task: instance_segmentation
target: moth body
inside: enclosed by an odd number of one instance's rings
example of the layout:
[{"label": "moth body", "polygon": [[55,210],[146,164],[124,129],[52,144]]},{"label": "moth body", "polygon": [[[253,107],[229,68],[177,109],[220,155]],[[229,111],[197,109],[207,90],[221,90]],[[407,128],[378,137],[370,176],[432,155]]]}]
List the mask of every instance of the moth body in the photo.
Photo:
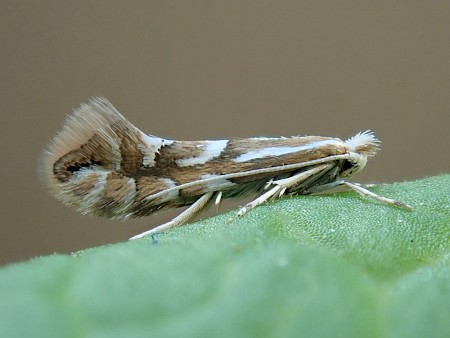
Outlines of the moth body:
[{"label": "moth body", "polygon": [[52,195],[65,204],[83,213],[121,219],[150,215],[162,209],[186,206],[190,206],[186,211],[159,230],[179,225],[185,222],[206,205],[215,196],[216,205],[224,198],[231,198],[253,193],[263,193],[268,197],[256,199],[254,205],[248,205],[241,210],[240,214],[273,197],[289,194],[309,194],[347,178],[363,169],[368,159],[376,154],[380,141],[369,131],[360,133],[345,141],[336,138],[313,136],[302,136],[271,138],[232,138],[225,140],[185,141],[170,140],[143,133],[120,114],[107,99],[97,97],[78,107],[67,118],[63,126],[50,143],[42,156],[40,170],[42,180]]}]

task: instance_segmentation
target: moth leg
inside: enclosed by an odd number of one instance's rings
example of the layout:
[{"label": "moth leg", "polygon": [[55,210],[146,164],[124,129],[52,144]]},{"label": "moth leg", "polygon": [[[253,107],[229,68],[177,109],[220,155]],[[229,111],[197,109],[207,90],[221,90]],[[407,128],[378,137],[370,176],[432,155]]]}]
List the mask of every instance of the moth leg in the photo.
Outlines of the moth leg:
[{"label": "moth leg", "polygon": [[308,170],[287,178],[273,181],[269,182],[277,186],[274,187],[254,200],[248,203],[238,211],[237,215],[240,216],[244,215],[245,213],[259,205],[267,201],[278,194],[278,197],[282,196],[287,189],[300,183],[309,177],[322,171],[325,169],[329,168],[330,164],[323,164]]},{"label": "moth leg", "polygon": [[383,203],[389,205],[391,205],[403,208],[407,210],[412,210],[412,207],[407,204],[401,202],[393,199],[381,196],[372,192],[365,188],[364,188],[358,184],[353,183],[345,181],[343,181],[343,184],[349,187],[354,190],[361,195],[370,197]]},{"label": "moth leg", "polygon": [[215,203],[216,206],[220,206],[222,199],[222,195],[223,195],[222,191],[219,191],[216,196]]},{"label": "moth leg", "polygon": [[208,192],[201,196],[198,200],[176,217],[170,221],[140,234],[134,236],[129,239],[130,240],[141,238],[149,235],[167,230],[171,228],[177,227],[185,223],[190,219],[208,203],[214,193],[215,192]]},{"label": "moth leg", "polygon": [[248,203],[238,211],[237,216],[241,216],[245,214],[245,213],[268,200],[278,192],[283,187],[277,186],[260,196],[254,200]]},{"label": "moth leg", "polygon": [[214,198],[214,202],[216,213],[218,213],[221,207],[223,199],[222,200],[223,194],[223,192],[222,191],[218,191],[213,197]]},{"label": "moth leg", "polygon": [[[412,210],[412,207],[407,204],[401,202],[390,198],[384,197],[370,191],[364,187],[359,184],[349,182],[344,180],[340,180],[327,184],[317,187],[311,190],[312,193],[315,193],[323,191],[332,189],[338,186],[343,185],[348,187],[355,191],[362,196],[369,197],[379,201],[385,204],[400,207],[407,210]],[[372,184],[367,186],[373,186]]]}]

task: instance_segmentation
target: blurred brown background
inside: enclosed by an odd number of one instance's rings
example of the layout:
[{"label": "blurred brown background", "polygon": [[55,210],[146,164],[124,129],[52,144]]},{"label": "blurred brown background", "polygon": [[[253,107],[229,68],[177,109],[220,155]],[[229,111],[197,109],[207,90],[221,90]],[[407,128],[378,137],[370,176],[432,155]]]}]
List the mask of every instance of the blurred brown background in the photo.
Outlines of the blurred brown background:
[{"label": "blurred brown background", "polygon": [[389,182],[415,179],[449,171],[450,83],[450,2],[402,1],[291,1],[2,1],[0,16],[1,66],[1,191],[0,264],[55,252],[64,253],[106,243],[126,240],[130,236],[170,218],[173,212],[135,221],[122,222],[82,216],[49,197],[38,181],[36,167],[39,154],[73,107],[95,95],[104,95],[135,124],[145,132],[168,138],[189,139],[310,134],[347,138],[362,130],[372,129],[383,142],[382,150],[356,180],[360,182]]}]

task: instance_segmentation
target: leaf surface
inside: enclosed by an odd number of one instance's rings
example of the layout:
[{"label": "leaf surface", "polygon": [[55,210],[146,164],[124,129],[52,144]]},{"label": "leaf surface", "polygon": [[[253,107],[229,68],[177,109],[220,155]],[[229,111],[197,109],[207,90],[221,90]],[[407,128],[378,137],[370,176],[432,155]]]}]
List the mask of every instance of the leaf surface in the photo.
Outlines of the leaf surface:
[{"label": "leaf surface", "polygon": [[395,198],[414,207],[412,212],[390,207],[349,191],[328,195],[283,198],[256,208],[241,218],[236,217],[236,210],[157,235],[156,240],[146,239],[95,248],[69,255],[54,255],[4,267],[0,271],[0,331],[4,337],[275,337],[322,336],[359,337],[450,337],[450,174],[417,181],[378,186],[370,189],[383,196]]}]

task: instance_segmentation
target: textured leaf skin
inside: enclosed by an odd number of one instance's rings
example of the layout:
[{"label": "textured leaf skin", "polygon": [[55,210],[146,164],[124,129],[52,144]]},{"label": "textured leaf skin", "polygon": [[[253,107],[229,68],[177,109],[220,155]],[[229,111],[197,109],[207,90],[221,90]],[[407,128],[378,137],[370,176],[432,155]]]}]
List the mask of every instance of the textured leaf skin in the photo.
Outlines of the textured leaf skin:
[{"label": "textured leaf skin", "polygon": [[4,267],[0,271],[0,332],[6,337],[326,337],[450,337],[450,174],[417,181],[378,186],[370,189],[384,196],[393,197],[414,206],[412,212],[383,205],[349,191],[328,195],[285,198],[259,207],[240,218],[235,217],[235,210],[155,236],[156,242],[149,239],[127,242],[90,249],[70,256],[54,255]]}]

